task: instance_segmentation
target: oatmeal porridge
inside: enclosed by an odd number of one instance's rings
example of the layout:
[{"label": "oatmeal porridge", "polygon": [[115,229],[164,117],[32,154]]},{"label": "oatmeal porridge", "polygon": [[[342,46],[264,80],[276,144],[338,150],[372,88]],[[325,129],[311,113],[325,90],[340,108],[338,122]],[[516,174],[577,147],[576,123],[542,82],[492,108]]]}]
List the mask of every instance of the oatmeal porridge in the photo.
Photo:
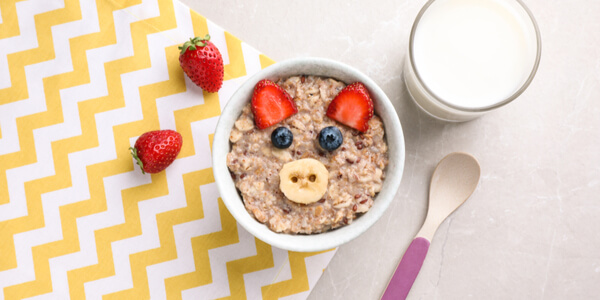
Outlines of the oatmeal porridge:
[{"label": "oatmeal porridge", "polygon": [[[248,212],[275,232],[308,234],[323,232],[349,224],[356,218],[370,209],[377,194],[381,189],[388,161],[387,146],[384,136],[384,128],[381,119],[375,115],[368,121],[368,131],[362,132],[344,125],[326,116],[327,107],[334,98],[346,85],[334,79],[311,76],[294,76],[277,82],[292,98],[297,108],[297,113],[278,123],[265,129],[256,128],[253,111],[250,103],[244,107],[230,134],[231,150],[227,157],[227,165],[237,188],[242,196],[246,208]],[[326,189],[318,201],[305,204],[290,200],[280,188],[280,172],[287,163],[307,160],[320,162],[327,169]],[[319,134],[322,129],[333,125],[338,128],[343,138],[340,147],[332,151],[324,150],[319,143]],[[293,140],[288,148],[280,149],[274,146],[271,140],[272,132],[280,127],[286,127],[293,135]]]}]

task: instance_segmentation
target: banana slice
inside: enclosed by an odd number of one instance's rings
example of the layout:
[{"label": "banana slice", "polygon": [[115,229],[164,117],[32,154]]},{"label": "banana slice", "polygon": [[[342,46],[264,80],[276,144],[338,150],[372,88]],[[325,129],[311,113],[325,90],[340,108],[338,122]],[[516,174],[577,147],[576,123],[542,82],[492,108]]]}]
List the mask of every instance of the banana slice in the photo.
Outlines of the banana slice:
[{"label": "banana slice", "polygon": [[286,163],[282,168],[280,172],[280,189],[288,199],[294,202],[302,204],[309,204],[317,201],[321,199],[327,190],[329,173],[325,166],[319,161],[311,158],[307,158]]}]

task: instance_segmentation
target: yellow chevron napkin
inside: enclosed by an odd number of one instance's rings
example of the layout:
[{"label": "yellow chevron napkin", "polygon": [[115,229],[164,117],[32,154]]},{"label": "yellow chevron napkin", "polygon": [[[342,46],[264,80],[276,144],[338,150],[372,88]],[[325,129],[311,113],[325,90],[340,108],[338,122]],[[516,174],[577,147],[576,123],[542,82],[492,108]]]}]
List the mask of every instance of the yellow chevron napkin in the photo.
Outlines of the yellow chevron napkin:
[{"label": "yellow chevron napkin", "polygon": [[[297,253],[274,248],[253,237],[237,224],[220,200],[211,169],[211,143],[219,114],[229,98],[246,77],[273,63],[270,59],[177,1],[167,0],[0,0],[0,299],[44,298],[57,299],[211,299],[220,298],[243,299],[305,299],[335,252]],[[205,93],[188,80],[179,67],[177,46],[189,38],[207,34],[222,52],[225,64],[225,82],[218,94]],[[174,129],[182,134],[184,142],[178,158],[165,172],[153,175],[142,175],[127,151],[141,133],[156,129]]]}]

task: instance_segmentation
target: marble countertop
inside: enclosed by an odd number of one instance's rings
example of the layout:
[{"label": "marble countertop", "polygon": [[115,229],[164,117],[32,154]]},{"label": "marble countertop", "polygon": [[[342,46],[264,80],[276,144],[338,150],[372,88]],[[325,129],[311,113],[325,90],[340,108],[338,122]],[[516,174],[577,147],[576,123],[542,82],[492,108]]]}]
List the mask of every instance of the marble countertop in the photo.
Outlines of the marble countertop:
[{"label": "marble countertop", "polygon": [[530,86],[515,102],[471,122],[453,124],[435,120],[418,110],[411,101],[403,82],[402,71],[411,24],[424,1],[326,1],[308,0],[302,1],[182,0],[185,4],[277,61],[302,56],[315,56],[336,59],[359,69],[374,79],[392,100],[401,120],[406,140],[406,164],[404,176],[395,200],[380,221],[363,235],[340,248],[308,299],[378,299],[405,250],[423,222],[426,214],[429,179],[436,164],[445,155],[454,151],[465,151],[476,155],[482,167],[482,177],[478,188],[470,199],[441,225],[435,236],[421,271],[409,295],[410,299],[591,299],[600,293],[600,141],[600,2],[595,0],[558,1],[524,0],[537,19],[542,37],[542,56],[538,73]]}]

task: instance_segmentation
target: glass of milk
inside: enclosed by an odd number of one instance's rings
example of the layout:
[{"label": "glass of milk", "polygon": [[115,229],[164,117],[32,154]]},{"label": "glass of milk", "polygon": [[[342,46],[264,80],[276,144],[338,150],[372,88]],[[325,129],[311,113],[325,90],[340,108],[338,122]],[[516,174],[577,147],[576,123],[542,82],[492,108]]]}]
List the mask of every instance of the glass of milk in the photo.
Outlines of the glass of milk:
[{"label": "glass of milk", "polygon": [[405,82],[408,90],[416,104],[426,112],[439,119],[457,122],[471,120],[512,101],[524,91],[532,80],[538,67],[541,54],[541,41],[538,27],[529,9],[519,0],[431,0],[426,3],[417,16],[411,31],[408,53],[404,71]]}]

